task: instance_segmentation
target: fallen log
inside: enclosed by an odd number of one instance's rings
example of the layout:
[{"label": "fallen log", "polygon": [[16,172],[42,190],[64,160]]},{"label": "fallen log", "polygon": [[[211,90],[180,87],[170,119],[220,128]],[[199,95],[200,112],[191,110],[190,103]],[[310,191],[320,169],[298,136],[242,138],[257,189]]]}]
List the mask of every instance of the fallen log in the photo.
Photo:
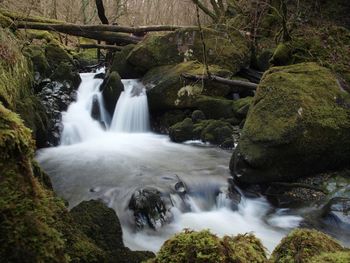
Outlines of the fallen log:
[{"label": "fallen log", "polygon": [[77,48],[88,49],[95,49],[93,48],[106,49],[116,51],[120,51],[124,48],[120,46],[111,45],[95,44],[81,44],[77,46],[79,47]]},{"label": "fallen log", "polygon": [[16,26],[19,29],[31,29],[53,31],[58,32],[75,36],[85,37],[86,38],[109,42],[113,43],[117,43],[121,45],[134,44],[138,43],[140,40],[138,37],[132,36],[128,34],[112,32],[108,31],[98,31],[86,30],[82,27],[77,25],[71,24],[50,24],[42,23],[22,22],[18,22]]},{"label": "fallen log", "polygon": [[206,75],[193,75],[185,73],[183,73],[182,76],[183,78],[191,80],[196,80],[196,81],[200,80],[200,81],[204,80],[213,81],[231,86],[240,87],[245,88],[249,90],[256,90],[256,89],[258,85],[254,83],[243,81],[237,80],[233,80],[225,78],[210,74],[210,76]]},{"label": "fallen log", "polygon": [[68,23],[61,24],[61,23],[54,24],[46,23],[38,23],[34,22],[18,21],[17,24],[17,28],[22,28],[42,30],[53,30],[60,31],[65,30],[65,31],[69,30],[90,31],[105,31],[109,32],[130,33],[157,32],[164,31],[174,31],[178,29],[192,29],[194,30],[199,28],[195,26],[186,26],[164,25],[157,25],[145,26],[133,27],[114,25],[80,25]]},{"label": "fallen log", "polygon": [[0,13],[5,16],[8,17],[14,21],[20,21],[44,23],[55,24],[62,24],[66,22],[59,20],[55,19],[51,19],[38,16],[32,16],[21,13],[18,13],[16,12],[3,9],[0,9]]}]

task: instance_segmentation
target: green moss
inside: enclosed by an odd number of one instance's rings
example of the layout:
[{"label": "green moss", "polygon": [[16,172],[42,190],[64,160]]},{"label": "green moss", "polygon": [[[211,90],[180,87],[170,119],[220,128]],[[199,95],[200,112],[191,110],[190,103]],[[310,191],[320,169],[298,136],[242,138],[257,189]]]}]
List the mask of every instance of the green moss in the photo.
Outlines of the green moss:
[{"label": "green moss", "polygon": [[279,66],[288,65],[293,63],[292,50],[291,44],[289,43],[280,43],[275,50],[271,59],[270,62],[272,64],[275,66]]},{"label": "green moss", "polygon": [[350,153],[350,136],[348,132],[350,127],[349,94],[341,90],[337,81],[330,71],[313,63],[306,63],[283,67],[273,68],[266,73],[258,88],[242,132],[242,136],[238,148],[240,154],[253,170],[244,168],[246,176],[242,176],[239,180],[246,180],[250,182],[278,180],[300,177],[314,173],[347,165],[347,157]]},{"label": "green moss", "polygon": [[250,107],[253,101],[253,97],[244,97],[246,98],[239,99],[234,101],[233,104],[233,110],[235,114],[235,116],[241,118],[245,118],[247,115]]},{"label": "green moss", "polygon": [[30,92],[32,74],[30,66],[26,59],[22,54],[20,50],[20,44],[18,40],[13,36],[13,34],[6,30],[0,29],[0,75],[0,101],[7,107],[11,109],[15,109],[17,101],[22,97],[26,97]]},{"label": "green moss", "polygon": [[120,75],[115,71],[111,71],[101,86],[102,94],[105,102],[105,106],[108,111],[111,115],[111,117],[114,113],[114,110],[116,106],[116,104],[121,93],[123,92],[124,88]]},{"label": "green moss", "polygon": [[225,255],[219,238],[207,231],[195,232],[187,230],[187,231],[181,233],[176,235],[172,238],[166,241],[163,245],[158,253],[156,259],[152,262],[157,263],[169,263],[192,262],[204,262],[208,263],[213,262],[224,262]]},{"label": "green moss", "polygon": [[262,245],[260,240],[250,234],[240,235],[233,237],[226,236],[221,239],[206,230],[198,232],[187,230],[176,235],[165,242],[158,253],[156,258],[148,261],[148,263],[170,263],[191,262],[195,263],[206,262],[229,262],[242,263],[251,262],[262,263],[267,261],[265,249]]},{"label": "green moss", "polygon": [[[206,82],[203,87],[197,84],[187,83],[181,75],[185,73],[195,75],[202,75],[205,71],[205,67],[198,62],[190,61],[171,66],[163,66],[152,69],[144,76],[143,81],[146,85],[151,87],[148,93],[148,99],[151,111],[155,111],[176,109],[195,108],[194,102],[195,102],[198,95],[202,94],[222,96],[227,95],[231,89],[227,86],[217,86],[210,82]],[[216,65],[209,66],[211,73],[222,76],[228,76],[229,72]]]},{"label": "green moss", "polygon": [[24,19],[29,22],[36,22],[47,23],[60,24],[64,23],[64,22],[60,20],[50,19],[44,17],[36,16],[28,16],[28,14],[21,13],[4,9],[0,9],[0,13],[5,16],[10,18],[13,20],[18,20],[22,21]]},{"label": "green moss", "polygon": [[[203,50],[199,32],[198,30],[181,29],[167,34],[155,34],[149,35],[133,49],[128,58],[128,62],[136,67],[141,71],[145,71],[158,66],[174,64],[194,60],[203,61]],[[207,49],[207,58],[209,64],[216,64],[235,73],[244,65],[249,61],[249,51],[247,43],[243,36],[237,31],[230,33],[206,29],[204,32],[204,39]]]},{"label": "green moss", "polygon": [[196,107],[203,112],[208,119],[220,119],[224,118],[225,119],[234,117],[233,102],[234,101],[218,97],[201,96],[196,100],[195,105]]},{"label": "green moss", "polygon": [[0,27],[4,28],[8,28],[12,26],[10,25],[14,25],[13,24],[12,18],[11,20],[10,18],[5,16],[0,13]]},{"label": "green moss", "polygon": [[181,142],[194,139],[193,130],[193,123],[191,119],[190,118],[186,118],[181,122],[175,124],[169,128],[169,135],[171,140],[175,142]]},{"label": "green moss", "polygon": [[251,234],[246,234],[244,235],[239,235],[232,237],[225,236],[222,241],[227,251],[228,259],[229,257],[230,262],[241,263],[249,262],[262,263],[267,262],[266,250],[262,244],[260,240]]},{"label": "green moss", "polygon": [[135,48],[135,44],[130,44],[126,46],[119,52],[116,52],[114,55],[112,64],[110,70],[113,71],[117,71],[123,79],[124,78],[137,78],[141,75],[140,74],[135,68],[135,67],[130,64],[127,60],[127,58],[131,51]]},{"label": "green moss", "polygon": [[323,253],[320,255],[312,257],[308,262],[309,263],[321,263],[319,262],[326,263],[345,263],[350,262],[350,253],[349,251],[345,251],[343,252],[325,253]]},{"label": "green moss", "polygon": [[329,236],[321,232],[315,230],[301,229],[294,230],[285,237],[275,249],[272,254],[271,259],[272,262],[285,263],[291,263],[296,262],[301,263],[308,262],[312,257],[320,254],[321,253],[325,253],[342,251],[343,247],[336,241]]}]

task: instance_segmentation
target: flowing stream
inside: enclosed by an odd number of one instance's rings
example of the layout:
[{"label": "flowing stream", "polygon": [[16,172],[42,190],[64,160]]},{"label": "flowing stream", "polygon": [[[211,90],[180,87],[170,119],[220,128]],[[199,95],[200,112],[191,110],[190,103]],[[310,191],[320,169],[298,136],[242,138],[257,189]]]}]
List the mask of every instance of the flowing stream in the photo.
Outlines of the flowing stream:
[{"label": "flowing stream", "polygon": [[[228,165],[231,153],[227,151],[196,142],[188,142],[184,144],[171,143],[167,136],[150,133],[149,119],[146,90],[138,80],[123,80],[124,90],[119,99],[113,117],[109,116],[104,107],[102,96],[99,90],[102,80],[94,78],[95,73],[83,73],[76,102],[72,103],[63,115],[63,129],[60,146],[40,150],[37,155],[37,159],[46,172],[50,175],[56,193],[66,199],[72,208],[83,200],[102,199],[117,213],[122,225],[125,245],[132,249],[157,251],[166,239],[185,228],[197,230],[208,229],[221,236],[252,232],[262,239],[265,246],[271,251],[289,230],[299,225],[301,217],[292,214],[287,210],[277,210],[272,208],[264,198],[250,199],[242,196],[239,203],[229,198],[229,182],[230,176]],[[166,216],[168,220],[164,222],[156,220],[154,228],[146,227],[140,229],[136,227],[133,211],[129,210],[129,202],[135,192],[148,188],[157,189],[168,202]],[[101,119],[97,122],[91,116],[94,98],[98,102]],[[239,196],[240,190],[234,186],[234,192]]]}]

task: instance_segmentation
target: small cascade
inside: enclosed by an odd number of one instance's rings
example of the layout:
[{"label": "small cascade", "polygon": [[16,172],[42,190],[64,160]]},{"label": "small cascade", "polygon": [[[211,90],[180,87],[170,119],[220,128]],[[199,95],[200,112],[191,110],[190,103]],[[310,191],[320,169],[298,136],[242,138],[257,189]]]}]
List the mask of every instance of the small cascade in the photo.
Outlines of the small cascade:
[{"label": "small cascade", "polygon": [[[62,113],[62,117],[63,129],[61,137],[61,145],[69,145],[81,142],[89,139],[90,138],[94,138],[100,134],[103,126],[107,126],[110,121],[110,117],[105,109],[101,93],[99,90],[102,80],[94,78],[95,73],[83,73],[80,74],[82,81],[77,93],[77,100],[69,106],[67,112]],[[96,107],[98,107],[98,113],[100,120],[94,120],[91,113],[94,111],[96,112]]]},{"label": "small cascade", "polygon": [[112,131],[119,132],[134,133],[138,133],[147,132],[150,130],[149,117],[148,105],[146,93],[146,89],[140,81],[132,79],[122,81],[124,85],[124,90],[121,94],[117,103],[111,124],[110,129]]}]

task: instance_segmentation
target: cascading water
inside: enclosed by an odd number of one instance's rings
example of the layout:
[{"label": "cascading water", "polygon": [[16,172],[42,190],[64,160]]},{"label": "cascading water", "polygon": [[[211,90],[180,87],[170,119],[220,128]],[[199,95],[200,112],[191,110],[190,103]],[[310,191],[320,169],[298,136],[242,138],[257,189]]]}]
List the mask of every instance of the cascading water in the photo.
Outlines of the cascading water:
[{"label": "cascading water", "polygon": [[111,131],[122,132],[148,132],[150,128],[149,127],[149,118],[147,98],[146,93],[146,89],[140,81],[131,79],[129,80],[123,80],[124,90],[120,96],[116,106],[112,121],[110,128]]},{"label": "cascading water", "polygon": [[[94,74],[81,74],[82,82],[79,88],[77,101],[71,105],[63,116],[64,128],[60,147],[42,149],[37,155],[37,159],[51,178],[55,191],[69,202],[71,208],[84,200],[101,199],[116,211],[123,227],[125,244],[131,248],[157,251],[166,239],[185,228],[190,228],[195,230],[208,229],[219,235],[227,235],[240,233],[253,232],[262,239],[266,247],[271,251],[287,231],[299,224],[301,217],[291,215],[285,210],[273,210],[263,198],[251,199],[241,197],[240,204],[228,196],[230,174],[227,166],[232,153],[205,145],[177,144],[170,142],[167,136],[153,134],[149,132],[147,96],[144,87],[136,80],[124,80],[125,91],[120,95],[110,127],[108,126],[109,118],[103,106],[103,102],[99,87],[102,81],[94,78]],[[129,208],[132,196],[141,189],[156,189],[168,200],[169,210],[169,221],[161,226],[155,222],[156,231],[146,227],[136,232],[134,214]],[[101,120],[94,120],[91,116],[93,98],[97,98],[100,106]]]}]

